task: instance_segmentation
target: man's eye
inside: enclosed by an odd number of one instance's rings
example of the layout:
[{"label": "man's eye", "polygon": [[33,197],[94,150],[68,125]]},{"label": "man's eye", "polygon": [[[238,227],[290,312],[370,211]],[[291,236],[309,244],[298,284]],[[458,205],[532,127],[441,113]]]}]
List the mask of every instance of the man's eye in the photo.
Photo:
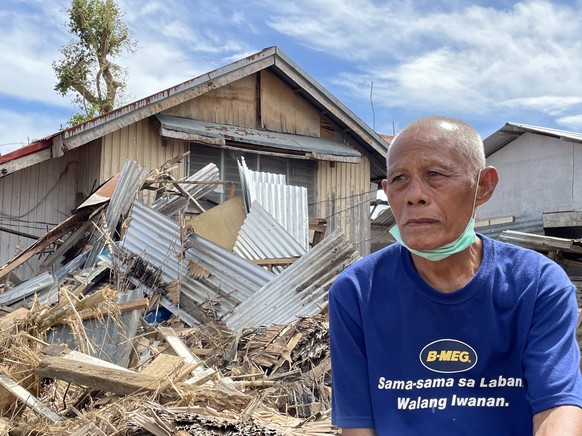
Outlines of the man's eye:
[{"label": "man's eye", "polygon": [[436,171],[428,171],[427,174],[430,177],[434,177],[439,176],[442,174]]},{"label": "man's eye", "polygon": [[392,183],[397,182],[403,180],[404,176],[402,175],[395,175],[397,176],[393,176],[390,180]]}]

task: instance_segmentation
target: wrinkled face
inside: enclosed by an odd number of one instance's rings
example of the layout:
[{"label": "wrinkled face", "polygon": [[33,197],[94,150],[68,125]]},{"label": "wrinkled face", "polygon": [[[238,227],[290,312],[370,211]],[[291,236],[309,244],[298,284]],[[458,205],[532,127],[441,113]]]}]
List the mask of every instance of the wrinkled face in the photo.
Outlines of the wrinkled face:
[{"label": "wrinkled face", "polygon": [[409,247],[419,250],[438,248],[457,239],[464,230],[473,212],[473,204],[476,186],[472,184],[465,157],[448,144],[451,133],[449,129],[436,127],[428,131],[411,130],[398,137],[390,150],[387,179],[382,183],[404,241]]}]

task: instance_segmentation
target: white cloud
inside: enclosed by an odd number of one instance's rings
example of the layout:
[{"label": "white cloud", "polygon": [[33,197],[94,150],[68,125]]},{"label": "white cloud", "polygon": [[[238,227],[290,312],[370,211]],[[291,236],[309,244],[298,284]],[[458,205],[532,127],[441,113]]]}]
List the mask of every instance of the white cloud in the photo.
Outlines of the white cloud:
[{"label": "white cloud", "polygon": [[564,117],[561,117],[556,120],[557,124],[568,130],[576,132],[582,132],[582,114],[575,114],[577,115],[572,115]]},{"label": "white cloud", "polygon": [[501,103],[503,105],[515,109],[535,110],[554,117],[558,117],[578,105],[582,105],[582,96],[556,96],[542,95],[544,96],[522,98],[506,100]]},{"label": "white cloud", "polygon": [[[67,42],[66,32],[62,23],[67,15],[61,12],[62,7],[58,3],[49,1],[41,2],[20,2],[20,8],[11,8],[11,2],[3,4],[0,10],[0,27],[3,33],[0,44],[0,93],[25,99],[41,101],[64,106],[68,106],[69,102],[54,91],[55,77],[51,65],[59,56],[59,48]],[[23,3],[29,8],[35,8],[35,13],[22,9]],[[50,24],[55,22],[59,23],[60,28]]]},{"label": "white cloud", "polygon": [[57,115],[50,113],[19,113],[7,110],[0,110],[0,131],[3,135],[0,139],[0,153],[5,154],[12,150],[17,149],[30,143],[59,131],[59,127],[63,120]]},{"label": "white cloud", "polygon": [[[519,115],[532,112],[553,118],[558,125],[580,130],[582,75],[582,40],[579,36],[579,24],[582,20],[582,2],[559,3],[541,0],[527,0],[500,6],[501,2],[474,1],[472,6],[461,0],[299,0],[283,2],[276,0],[252,0],[243,4],[238,0],[198,0],[185,2],[180,0],[117,0],[139,49],[133,54],[125,54],[117,61],[128,70],[127,102],[142,98],[195,77],[274,44],[287,51],[286,43],[292,46],[294,60],[311,73],[308,62],[317,66],[321,83],[352,108],[361,107],[368,111],[370,86],[374,82],[374,102],[377,109],[391,114],[422,112],[443,112],[483,119],[504,118],[527,123]],[[0,28],[4,29],[0,43],[0,110],[11,111],[2,101],[3,96],[25,100],[30,104],[12,119],[20,141],[26,141],[26,135],[39,136],[54,132],[54,126],[46,131],[35,128],[41,108],[26,115],[31,102],[40,102],[46,107],[71,108],[70,99],[59,96],[54,90],[55,78],[50,63],[60,57],[59,48],[71,39],[65,26],[67,17],[63,9],[71,5],[69,0],[5,0],[0,5]],[[334,69],[318,64],[321,51],[334,63]],[[16,141],[4,138],[7,124],[1,124],[0,143]],[[47,114],[47,125],[57,126],[65,120],[50,121]]]},{"label": "white cloud", "polygon": [[516,3],[505,9],[474,5],[466,7],[460,4],[445,11],[439,6],[430,10],[416,7],[417,2],[402,1],[379,3],[368,0],[341,2],[333,0],[302,0],[283,4],[279,13],[273,12],[269,22],[277,30],[298,39],[316,50],[328,51],[338,56],[359,61],[359,72],[338,72],[331,82],[350,91],[354,97],[361,99],[369,94],[370,84],[374,81],[375,99],[378,105],[390,108],[411,108],[424,111],[460,112],[478,116],[524,108],[537,110],[553,116],[563,115],[577,98],[582,87],[582,42],[579,35],[579,23],[582,19],[582,5],[553,3],[541,0],[532,0]]}]

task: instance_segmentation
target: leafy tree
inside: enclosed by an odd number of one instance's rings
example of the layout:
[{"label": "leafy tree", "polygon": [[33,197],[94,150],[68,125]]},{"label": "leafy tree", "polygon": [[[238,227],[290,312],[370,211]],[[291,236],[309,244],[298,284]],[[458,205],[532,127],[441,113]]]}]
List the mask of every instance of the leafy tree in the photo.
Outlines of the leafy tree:
[{"label": "leafy tree", "polygon": [[72,0],[70,9],[66,9],[69,14],[68,30],[77,38],[61,49],[62,59],[51,64],[58,78],[55,90],[64,96],[71,92],[75,95],[73,101],[80,106],[81,112],[74,115],[67,124],[71,126],[112,110],[116,107],[116,102],[125,91],[127,71],[111,61],[124,51],[133,52],[136,44],[131,41],[129,28],[121,21],[122,13],[114,0]]}]

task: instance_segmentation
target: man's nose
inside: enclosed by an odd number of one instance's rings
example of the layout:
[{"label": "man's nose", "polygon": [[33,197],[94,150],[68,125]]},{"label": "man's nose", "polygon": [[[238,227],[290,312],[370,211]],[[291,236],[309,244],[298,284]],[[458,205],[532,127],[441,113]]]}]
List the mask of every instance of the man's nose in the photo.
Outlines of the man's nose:
[{"label": "man's nose", "polygon": [[415,177],[410,182],[408,186],[407,193],[407,203],[410,205],[426,204],[429,199],[427,190],[425,185],[422,180]]}]

